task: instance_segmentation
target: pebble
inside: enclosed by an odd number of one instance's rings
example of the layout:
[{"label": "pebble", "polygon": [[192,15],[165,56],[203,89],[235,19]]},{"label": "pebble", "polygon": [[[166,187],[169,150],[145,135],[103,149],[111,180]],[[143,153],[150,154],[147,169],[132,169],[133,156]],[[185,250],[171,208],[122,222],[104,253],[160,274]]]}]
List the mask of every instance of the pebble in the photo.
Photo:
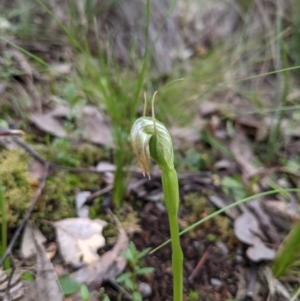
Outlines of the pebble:
[{"label": "pebble", "polygon": [[151,296],[152,294],[152,290],[151,286],[147,283],[143,282],[140,282],[138,285],[138,290],[142,296],[143,298],[147,298]]},{"label": "pebble", "polygon": [[223,282],[220,280],[216,278],[211,278],[210,281],[210,283],[213,287],[217,288],[221,288],[223,286]]},{"label": "pebble", "polygon": [[155,204],[157,209],[161,212],[166,212],[166,208],[164,204],[160,202],[156,202]]}]

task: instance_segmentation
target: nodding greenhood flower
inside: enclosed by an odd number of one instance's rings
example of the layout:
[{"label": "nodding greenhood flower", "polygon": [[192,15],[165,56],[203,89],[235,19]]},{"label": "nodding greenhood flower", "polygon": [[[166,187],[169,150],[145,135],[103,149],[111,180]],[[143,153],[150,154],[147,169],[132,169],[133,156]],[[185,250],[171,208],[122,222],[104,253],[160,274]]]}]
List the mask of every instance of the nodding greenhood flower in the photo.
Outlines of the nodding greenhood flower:
[{"label": "nodding greenhood flower", "polygon": [[150,179],[150,157],[152,157],[163,171],[175,168],[174,167],[174,160],[173,147],[171,137],[169,133],[164,124],[155,119],[155,120],[151,117],[142,117],[136,120],[131,129],[130,137],[133,150],[136,155],[141,169],[145,177],[146,173]]}]

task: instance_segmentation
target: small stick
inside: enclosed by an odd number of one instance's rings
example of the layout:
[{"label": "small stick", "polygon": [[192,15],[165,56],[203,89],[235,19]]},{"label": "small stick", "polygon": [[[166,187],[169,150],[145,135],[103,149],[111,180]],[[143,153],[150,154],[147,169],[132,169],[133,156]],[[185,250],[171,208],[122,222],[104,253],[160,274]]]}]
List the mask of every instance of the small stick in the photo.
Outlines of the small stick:
[{"label": "small stick", "polygon": [[6,295],[9,299],[10,301],[10,292],[11,284],[13,277],[14,274],[16,270],[16,265],[13,257],[12,254],[9,254],[10,260],[11,258],[12,267],[9,278],[7,284],[6,291]]},{"label": "small stick", "polygon": [[1,128],[0,135],[1,136],[21,136],[25,134],[22,130],[14,130],[6,129],[2,130]]},{"label": "small stick", "polygon": [[87,198],[87,202],[92,201],[96,198],[112,190],[113,189],[113,185],[108,185],[108,186],[100,190],[93,193],[88,197]]},{"label": "small stick", "polygon": [[197,265],[189,277],[188,279],[191,283],[193,281],[195,277],[198,273],[201,268],[204,264],[209,256],[210,245],[206,250],[205,252],[199,261]]}]

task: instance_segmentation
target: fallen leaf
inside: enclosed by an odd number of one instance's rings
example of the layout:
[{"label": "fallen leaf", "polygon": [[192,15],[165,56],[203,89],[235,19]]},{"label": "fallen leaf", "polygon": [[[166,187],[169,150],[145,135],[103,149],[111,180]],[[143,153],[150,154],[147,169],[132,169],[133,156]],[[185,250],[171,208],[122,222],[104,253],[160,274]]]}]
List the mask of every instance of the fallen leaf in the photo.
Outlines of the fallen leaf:
[{"label": "fallen leaf", "polygon": [[51,242],[53,243],[50,243],[46,246],[45,251],[49,260],[53,259],[55,256],[57,252],[58,248],[56,243],[55,242]]},{"label": "fallen leaf", "polygon": [[0,82],[0,96],[2,96],[5,92],[7,87],[7,83],[3,82]]},{"label": "fallen leaf", "polygon": [[91,192],[87,191],[82,191],[77,194],[76,197],[75,201],[76,205],[77,216],[81,218],[88,218],[89,214],[89,211],[90,207],[86,205],[85,204],[87,200],[87,199],[91,194]]},{"label": "fallen leaf", "polygon": [[264,260],[271,260],[275,258],[276,252],[272,249],[268,248],[263,242],[262,239],[266,241],[267,240],[264,234],[259,226],[259,224],[255,216],[250,212],[246,211],[237,218],[234,222],[234,230],[235,234],[239,240],[246,244],[250,246],[247,250],[246,253],[250,260],[257,262]]},{"label": "fallen leaf", "polygon": [[31,159],[29,163],[29,172],[33,180],[37,181],[38,182],[42,179],[45,173],[45,164],[35,159]]},{"label": "fallen leaf", "polygon": [[128,238],[125,232],[117,218],[113,215],[116,224],[117,224],[119,235],[117,243],[114,246],[112,250],[108,251],[103,255],[96,261],[82,268],[75,272],[71,276],[80,283],[84,283],[89,286],[95,285],[99,287],[104,280],[114,280],[117,276],[121,274],[126,266],[126,260],[123,255],[128,248]]},{"label": "fallen leaf", "polygon": [[114,171],[116,170],[116,166],[108,162],[101,162],[97,165],[96,169],[97,171],[102,172],[103,172],[102,178],[106,184],[111,185],[113,185],[114,181]]},{"label": "fallen leaf", "polygon": [[299,220],[300,219],[300,215],[298,206],[294,206],[286,202],[275,200],[268,200],[264,202],[264,205],[268,208],[273,210],[273,213],[278,215],[279,213],[289,218],[293,221]]},{"label": "fallen leaf", "polygon": [[63,301],[64,297],[58,282],[57,276],[55,272],[52,264],[48,258],[42,246],[36,242],[36,249],[37,253],[36,260],[37,261],[36,266],[37,271],[36,274],[36,278],[37,300],[50,301]]},{"label": "fallen leaf", "polygon": [[100,172],[115,172],[116,168],[117,167],[113,164],[109,162],[101,161],[103,162],[98,163],[97,167],[96,168],[97,171]]},{"label": "fallen leaf", "polygon": [[24,292],[24,288],[22,282],[20,281],[21,275],[20,271],[19,270],[13,271],[13,275],[10,281],[10,285],[9,290],[7,290],[8,282],[8,278],[5,272],[0,267],[0,300],[7,301],[12,301],[20,299],[23,296]]},{"label": "fallen leaf", "polygon": [[247,140],[243,137],[240,138],[242,139],[236,139],[232,141],[230,145],[230,149],[234,156],[237,162],[240,166],[242,170],[244,181],[248,181],[254,176],[258,174],[261,170],[261,168],[254,166],[252,162],[255,160],[255,157],[250,146],[247,142]]},{"label": "fallen leaf", "polygon": [[56,76],[65,75],[69,74],[72,70],[72,64],[68,63],[58,63],[56,64],[52,64],[51,67],[50,71],[51,75]]},{"label": "fallen leaf", "polygon": [[103,116],[96,107],[90,106],[85,106],[83,109],[81,119],[83,123],[82,125],[83,134],[83,138],[92,142],[93,143],[103,145],[110,145],[112,142],[112,135],[110,130],[105,121]]},{"label": "fallen leaf", "polygon": [[43,114],[32,114],[30,115],[30,119],[39,129],[52,135],[58,137],[63,138],[67,136],[67,133],[59,120],[55,118],[55,116],[50,112],[51,113]]},{"label": "fallen leaf", "polygon": [[262,229],[267,236],[271,243],[276,245],[280,244],[280,243],[282,239],[279,235],[278,231],[277,230],[273,224],[270,217],[263,209],[259,200],[253,200],[247,204],[249,209],[253,212],[259,221],[259,223]]},{"label": "fallen leaf", "polygon": [[174,143],[179,144],[183,142],[187,142],[191,144],[195,143],[200,140],[200,134],[197,130],[189,128],[173,127],[169,129],[171,135],[174,141]]},{"label": "fallen leaf", "polygon": [[208,117],[212,115],[220,112],[220,108],[219,103],[215,103],[211,101],[206,101],[208,102],[201,102],[198,107],[198,111],[201,117]]},{"label": "fallen leaf", "polygon": [[[72,116],[76,121],[77,127],[72,131],[78,133],[79,133],[82,138],[96,144],[105,145],[110,145],[112,142],[112,135],[110,129],[107,124],[103,116],[97,108],[93,106],[85,106],[75,114],[74,111]],[[69,136],[64,127],[65,120],[72,112],[70,108],[66,106],[59,104],[53,110],[48,112],[44,114],[31,114],[30,117],[31,121],[40,129],[45,132],[49,133],[54,136],[62,138]],[[71,133],[71,137],[75,135]]]},{"label": "fallen leaf", "polygon": [[89,264],[99,259],[99,254],[98,256],[97,250],[105,245],[105,240],[101,233],[102,233],[103,228],[108,224],[104,221],[99,219],[92,220],[88,218],[71,218],[52,223],[55,228],[60,252],[66,262],[71,264],[76,267],[82,266],[84,264]]},{"label": "fallen leaf", "polygon": [[274,259],[276,255],[276,254],[275,250],[269,248],[257,237],[253,237],[252,243],[253,245],[248,248],[246,252],[247,255],[249,259],[250,259],[254,262],[259,262],[263,260],[268,260],[270,261]]},{"label": "fallen leaf", "polygon": [[29,258],[36,254],[36,245],[35,241],[40,245],[44,244],[47,240],[45,237],[37,227],[33,224],[28,224],[28,222],[23,233],[22,239],[21,242],[21,254],[22,258]]},{"label": "fallen leaf", "polygon": [[[211,195],[210,197],[209,195],[209,200],[216,206],[219,208],[223,208],[229,205],[230,204],[226,198],[222,198],[216,195]],[[228,209],[224,212],[232,219],[236,219],[240,214],[240,213],[237,207],[233,207],[233,208]]]},{"label": "fallen leaf", "polygon": [[246,244],[251,245],[252,245],[252,243],[253,237],[257,236],[265,238],[264,235],[259,226],[259,224],[256,218],[250,211],[247,211],[243,213],[235,220],[234,225],[234,230],[236,235],[239,240]]},{"label": "fallen leaf", "polygon": [[248,116],[244,117],[239,117],[235,118],[236,123],[243,126],[254,130],[255,141],[259,142],[265,140],[267,137],[270,129],[265,120],[258,120],[253,116]]}]

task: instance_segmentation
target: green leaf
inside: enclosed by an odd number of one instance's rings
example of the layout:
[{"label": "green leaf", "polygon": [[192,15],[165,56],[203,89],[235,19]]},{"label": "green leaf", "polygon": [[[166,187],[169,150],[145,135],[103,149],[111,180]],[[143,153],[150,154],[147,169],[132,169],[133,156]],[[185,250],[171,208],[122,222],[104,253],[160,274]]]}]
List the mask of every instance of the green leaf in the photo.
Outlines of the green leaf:
[{"label": "green leaf", "polygon": [[118,283],[124,282],[127,278],[128,280],[132,275],[132,273],[131,272],[127,272],[119,276],[116,280],[117,284]]},{"label": "green leaf", "polygon": [[154,272],[155,270],[155,268],[151,267],[143,267],[145,268],[141,268],[137,270],[137,274],[140,275],[149,274]]},{"label": "green leaf", "polygon": [[140,293],[137,291],[136,291],[132,294],[133,296],[133,300],[136,301],[142,301],[142,297]]},{"label": "green leaf", "polygon": [[80,288],[80,294],[81,298],[85,301],[88,301],[89,300],[91,295],[86,285],[81,285]]},{"label": "green leaf", "polygon": [[66,296],[71,295],[79,290],[81,286],[82,285],[73,279],[68,275],[64,275],[60,277],[59,276],[58,280],[64,295]]},{"label": "green leaf", "polygon": [[140,259],[147,255],[151,250],[151,248],[147,248],[145,249],[138,254],[137,259]]},{"label": "green leaf", "polygon": [[34,277],[33,273],[31,272],[25,272],[23,273],[22,274],[21,279],[25,281],[33,282],[35,278]]},{"label": "green leaf", "polygon": [[130,263],[134,262],[134,255],[131,249],[129,247],[125,253],[125,255],[124,255],[127,261],[132,262]]},{"label": "green leaf", "polygon": [[131,241],[130,241],[129,245],[129,249],[133,252],[131,253],[136,253],[137,251],[135,244]]},{"label": "green leaf", "polygon": [[125,279],[124,283],[127,288],[128,289],[132,291],[133,291],[134,287],[132,280],[130,278],[126,278],[128,279]]}]

